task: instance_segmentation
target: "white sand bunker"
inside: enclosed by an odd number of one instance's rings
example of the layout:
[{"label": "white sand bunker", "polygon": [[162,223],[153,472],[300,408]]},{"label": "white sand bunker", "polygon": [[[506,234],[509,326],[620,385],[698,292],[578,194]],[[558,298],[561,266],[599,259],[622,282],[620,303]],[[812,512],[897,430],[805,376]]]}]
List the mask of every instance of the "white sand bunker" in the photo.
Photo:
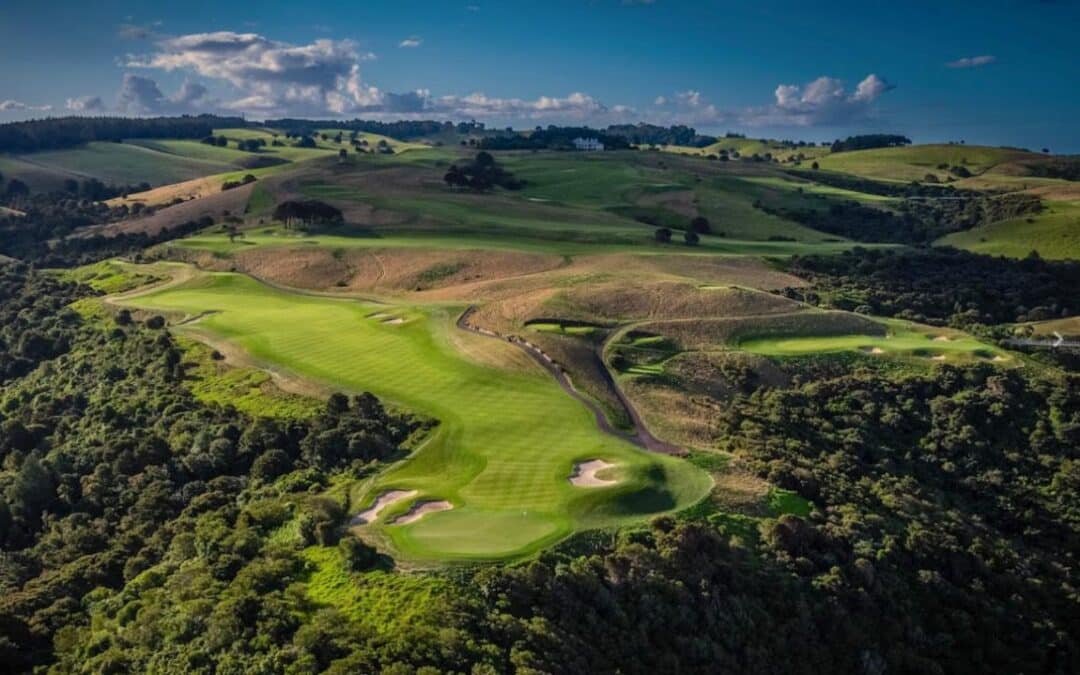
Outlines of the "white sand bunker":
[{"label": "white sand bunker", "polygon": [[878,355],[883,354],[884,350],[879,347],[872,347],[866,346],[868,347],[860,347],[861,350],[867,353]]},{"label": "white sand bunker", "polygon": [[931,360],[938,361],[943,361],[947,360],[945,355],[938,354],[940,355],[935,355],[931,357]]},{"label": "white sand bunker", "polygon": [[379,320],[390,318],[393,318],[389,314],[382,312],[378,312],[371,314],[367,315],[367,317],[372,319]]},{"label": "white sand bunker", "polygon": [[383,509],[399,501],[413,497],[417,494],[417,490],[391,490],[379,496],[371,507],[357,514],[353,519],[352,524],[357,525],[370,523],[375,520]]},{"label": "white sand bunker", "polygon": [[404,323],[404,319],[400,317],[396,317],[391,316],[381,321],[385,324],[395,325]]},{"label": "white sand bunker", "polygon": [[954,339],[945,335],[939,335],[935,337],[934,336],[933,341],[940,342],[950,342]]},{"label": "white sand bunker", "polygon": [[603,479],[599,478],[596,474],[601,471],[616,466],[602,460],[596,459],[578,463],[575,466],[574,472],[569,478],[569,482],[573,485],[579,487],[601,487],[615,484],[617,480]]},{"label": "white sand bunker", "polygon": [[395,519],[391,524],[398,525],[406,525],[415,522],[429,513],[449,510],[454,507],[449,501],[441,500],[439,501],[421,501],[413,505],[407,513]]},{"label": "white sand bunker", "polygon": [[995,355],[992,359],[993,362],[1001,362],[1006,361],[1009,359],[1008,358],[1001,355]]}]

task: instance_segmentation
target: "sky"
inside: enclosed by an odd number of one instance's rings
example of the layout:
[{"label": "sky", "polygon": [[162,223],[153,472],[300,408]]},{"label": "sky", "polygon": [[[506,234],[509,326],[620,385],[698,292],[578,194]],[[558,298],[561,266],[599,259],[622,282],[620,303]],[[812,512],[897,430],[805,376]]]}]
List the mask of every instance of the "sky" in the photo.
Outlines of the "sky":
[{"label": "sky", "polygon": [[0,5],[0,122],[63,115],[243,114],[252,120],[286,116],[328,118],[476,120],[499,126],[636,123],[687,124],[704,133],[740,132],[752,136],[823,141],[858,133],[903,133],[917,142],[960,141],[1080,153],[1080,60],[1076,33],[1080,25],[1080,0],[1045,0],[862,2],[712,2],[705,0],[465,0],[457,1],[383,0],[148,3],[123,0],[4,0]]}]

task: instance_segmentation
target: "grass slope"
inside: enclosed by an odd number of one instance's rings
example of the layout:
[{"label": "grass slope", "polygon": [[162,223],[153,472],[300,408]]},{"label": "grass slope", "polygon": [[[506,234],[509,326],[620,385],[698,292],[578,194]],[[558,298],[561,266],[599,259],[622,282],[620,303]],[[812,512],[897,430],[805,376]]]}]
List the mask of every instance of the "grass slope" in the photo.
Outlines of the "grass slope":
[{"label": "grass slope", "polygon": [[936,243],[944,245],[949,245],[979,253],[1020,258],[1026,256],[1033,250],[1046,259],[1080,259],[1080,202],[1046,201],[1044,212],[1028,217],[1022,217],[1001,221],[977,228],[948,235]]},{"label": "grass slope", "polygon": [[981,174],[996,169],[1004,171],[1011,165],[1018,162],[1042,159],[1040,155],[1024,151],[982,146],[930,144],[888,148],[880,148],[830,154],[821,157],[818,161],[821,169],[843,172],[876,179],[907,182],[923,180],[929,172],[944,180],[949,172],[936,168],[940,165],[965,166],[972,174]]},{"label": "grass slope", "polygon": [[107,183],[124,184],[136,184],[144,181],[156,185],[175,183],[232,169],[228,163],[166,153],[138,145],[125,143],[93,142],[83,146],[70,149],[46,151],[20,156],[20,160],[48,170],[81,178],[95,177]]},{"label": "grass slope", "polygon": [[[688,506],[703,496],[712,484],[707,475],[686,462],[647,453],[599,431],[589,410],[562,392],[550,376],[537,369],[526,372],[504,370],[468,361],[450,344],[454,316],[445,310],[420,307],[378,305],[282,292],[237,274],[213,274],[125,301],[139,307],[192,314],[213,311],[195,326],[243,347],[258,360],[311,379],[353,391],[366,390],[441,421],[437,431],[411,457],[377,477],[360,501],[367,504],[389,489],[418,489],[415,499],[393,505],[376,526],[406,556],[423,559],[495,559],[526,555],[579,529],[633,522],[650,515]],[[601,489],[576,488],[567,482],[575,462],[598,457],[615,464],[619,485]],[[414,500],[452,501],[454,509],[431,514],[407,526],[388,525],[388,517],[405,511]],[[406,320],[402,324],[388,324],[376,313]]]}]

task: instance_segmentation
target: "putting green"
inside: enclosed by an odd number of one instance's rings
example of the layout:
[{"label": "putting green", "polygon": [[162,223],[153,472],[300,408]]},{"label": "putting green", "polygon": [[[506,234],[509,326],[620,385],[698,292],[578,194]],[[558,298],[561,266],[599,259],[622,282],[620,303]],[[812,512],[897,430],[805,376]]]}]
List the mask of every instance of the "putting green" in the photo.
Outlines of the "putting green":
[{"label": "putting green", "polygon": [[876,336],[855,334],[832,336],[795,336],[745,339],[739,342],[739,349],[770,356],[795,356],[819,353],[842,352],[858,350],[870,354],[951,362],[967,362],[978,360],[1009,361],[1010,357],[1003,351],[981,342],[966,334],[950,330],[925,332],[912,329],[902,322],[889,320],[889,333],[885,336]]},{"label": "putting green", "polygon": [[[389,489],[416,490],[417,495],[384,508],[374,524],[407,557],[426,559],[499,559],[526,555],[581,529],[621,524],[692,505],[712,487],[709,476],[686,461],[645,452],[598,429],[591,411],[562,391],[556,382],[539,368],[528,372],[504,370],[467,360],[451,343],[456,312],[439,307],[395,306],[286,292],[268,287],[244,275],[196,273],[192,280],[116,301],[142,308],[206,316],[177,330],[204,332],[239,345],[264,364],[351,391],[367,391],[440,421],[438,429],[413,455],[378,476],[356,505],[360,511]],[[568,481],[576,462],[598,458],[615,465],[616,485],[597,489],[574,487]],[[454,508],[427,514],[407,526],[390,523],[418,501],[448,500]]]}]

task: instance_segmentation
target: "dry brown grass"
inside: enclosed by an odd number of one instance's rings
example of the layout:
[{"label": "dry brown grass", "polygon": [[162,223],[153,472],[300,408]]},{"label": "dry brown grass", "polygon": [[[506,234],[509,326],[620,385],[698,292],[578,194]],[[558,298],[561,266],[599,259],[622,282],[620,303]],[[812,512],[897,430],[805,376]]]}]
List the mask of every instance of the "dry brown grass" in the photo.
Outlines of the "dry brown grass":
[{"label": "dry brown grass", "polygon": [[638,321],[652,319],[700,319],[790,312],[799,307],[797,303],[782,297],[755,290],[740,288],[703,289],[693,284],[680,282],[628,283],[621,281],[613,283],[583,284],[564,290],[548,304],[554,315],[583,320],[605,320]]},{"label": "dry brown grass", "polygon": [[110,206],[114,207],[126,204],[130,206],[136,203],[141,203],[147,206],[155,206],[168,203],[178,199],[189,200],[198,199],[220,193],[223,180],[220,176],[208,176],[162,186],[146,191],[112,199],[105,202]]},{"label": "dry brown grass", "polygon": [[83,237],[98,235],[110,236],[122,233],[144,233],[152,235],[185,222],[208,216],[218,219],[227,214],[242,214],[250,197],[254,185],[247,185],[222,192],[219,187],[216,192],[203,197],[191,199],[169,207],[161,208],[151,215],[88,228],[80,228],[74,236]]}]

